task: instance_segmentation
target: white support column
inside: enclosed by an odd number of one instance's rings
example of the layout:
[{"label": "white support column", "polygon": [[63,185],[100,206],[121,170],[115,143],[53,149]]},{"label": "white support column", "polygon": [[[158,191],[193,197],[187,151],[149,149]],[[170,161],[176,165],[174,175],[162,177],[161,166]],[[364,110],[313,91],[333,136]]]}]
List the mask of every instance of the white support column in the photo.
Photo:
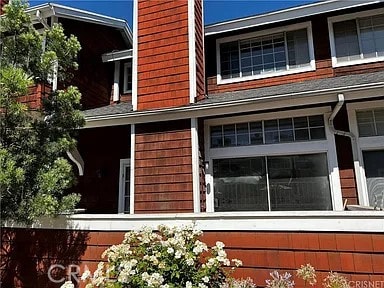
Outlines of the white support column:
[{"label": "white support column", "polygon": [[198,123],[197,118],[191,118],[191,132],[192,154],[192,168],[193,190],[193,200],[194,212],[196,213],[200,213],[200,181],[199,154],[198,131]]},{"label": "white support column", "polygon": [[115,61],[114,64],[114,76],[113,93],[113,102],[116,102],[120,100],[119,82],[120,78],[120,61]]},{"label": "white support column", "polygon": [[136,112],[137,108],[138,98],[137,100],[138,94],[137,87],[138,71],[137,66],[138,68],[138,0],[134,0],[133,3],[133,49],[132,70],[132,102],[133,110]]},{"label": "white support column", "polygon": [[130,157],[131,161],[130,166],[130,214],[136,214],[134,213],[135,201],[135,124],[131,124],[131,146]]}]

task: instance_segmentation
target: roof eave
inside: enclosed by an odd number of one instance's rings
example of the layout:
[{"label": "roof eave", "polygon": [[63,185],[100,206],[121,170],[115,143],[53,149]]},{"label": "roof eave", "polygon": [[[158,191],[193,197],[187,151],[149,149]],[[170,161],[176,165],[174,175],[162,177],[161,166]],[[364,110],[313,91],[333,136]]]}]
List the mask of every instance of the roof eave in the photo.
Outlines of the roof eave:
[{"label": "roof eave", "polygon": [[357,7],[376,4],[384,2],[384,0],[356,0],[352,1],[328,0],[291,8],[281,10],[259,15],[223,22],[205,26],[205,34],[206,36],[219,34],[243,29],[252,28],[285,21],[331,12]]},{"label": "roof eave", "polygon": [[132,45],[132,32],[126,21],[121,19],[111,17],[87,11],[65,6],[51,3],[48,3],[40,5],[31,7],[25,11],[32,14],[32,20],[34,20],[36,14],[35,12],[39,10],[42,12],[42,16],[46,18],[53,16],[74,20],[78,20],[94,24],[98,24],[115,28],[121,31],[124,39],[128,43],[126,44]]}]

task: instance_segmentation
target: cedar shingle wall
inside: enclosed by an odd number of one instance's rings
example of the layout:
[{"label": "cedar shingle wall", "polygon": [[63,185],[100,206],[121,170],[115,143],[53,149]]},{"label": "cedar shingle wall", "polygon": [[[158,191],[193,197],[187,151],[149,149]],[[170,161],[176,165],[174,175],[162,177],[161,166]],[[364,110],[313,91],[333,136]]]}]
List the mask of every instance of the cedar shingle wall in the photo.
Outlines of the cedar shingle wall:
[{"label": "cedar shingle wall", "polygon": [[175,121],[136,125],[135,168],[135,213],[157,213],[180,212],[193,212],[192,173],[191,139],[190,120]]},{"label": "cedar shingle wall", "polygon": [[138,7],[138,109],[140,110],[187,105],[189,102],[189,73],[188,58],[189,54],[188,35],[188,6],[186,0],[178,1],[157,1],[139,0]]},{"label": "cedar shingle wall", "polygon": [[269,77],[262,79],[246,81],[228,84],[217,84],[216,67],[216,43],[214,38],[206,38],[206,53],[207,85],[208,94],[212,94],[240,90],[244,90],[256,88],[309,80],[339,76],[350,74],[365,73],[379,71],[384,69],[384,62],[356,65],[344,67],[341,67],[333,69],[332,66],[328,29],[327,16],[316,16],[311,18],[316,65],[316,70],[314,71],[294,74],[283,76]]},{"label": "cedar shingle wall", "polygon": [[[231,231],[220,232],[206,231],[201,239],[210,246],[214,245],[216,241],[223,241],[226,245],[226,250],[230,258],[237,258],[242,260],[244,265],[235,272],[234,277],[252,277],[260,288],[265,286],[265,279],[270,278],[269,273],[276,269],[281,272],[288,271],[295,275],[294,270],[307,263],[311,263],[318,271],[318,283],[317,287],[321,287],[321,281],[329,270],[341,273],[351,281],[384,281],[384,233],[354,233],[276,232],[243,232]],[[34,229],[14,229],[2,228],[1,233],[1,275],[2,287],[60,287],[60,285],[48,281],[47,274],[50,264],[60,264],[66,267],[71,264],[81,264],[80,276],[86,267],[92,271],[96,269],[101,257],[102,252],[113,244],[121,243],[125,232],[85,231],[77,231]],[[63,270],[54,278],[59,279],[64,276],[67,271]],[[295,279],[296,287],[303,287],[304,283]],[[358,287],[351,282],[352,287]],[[80,283],[80,287],[86,286]]]},{"label": "cedar shingle wall", "polygon": [[205,98],[205,84],[204,49],[204,44],[203,25],[202,4],[202,0],[195,0],[195,28],[196,30],[195,34],[196,64],[196,90],[197,88],[196,94],[197,100],[201,100]]}]

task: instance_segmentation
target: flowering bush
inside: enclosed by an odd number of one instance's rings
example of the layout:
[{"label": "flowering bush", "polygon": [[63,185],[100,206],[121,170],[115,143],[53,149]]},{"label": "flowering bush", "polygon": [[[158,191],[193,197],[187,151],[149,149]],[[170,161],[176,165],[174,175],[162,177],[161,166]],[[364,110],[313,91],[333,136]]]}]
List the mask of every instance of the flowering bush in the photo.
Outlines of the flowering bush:
[{"label": "flowering bush", "polygon": [[315,271],[314,267],[309,264],[305,264],[307,265],[301,265],[301,267],[296,271],[296,275],[300,278],[307,282],[312,286],[314,286],[317,282]]},{"label": "flowering bush", "polygon": [[[142,288],[146,287],[163,288],[218,288],[226,282],[227,274],[223,267],[232,265],[228,258],[222,242],[216,242],[215,246],[209,249],[206,244],[197,239],[203,233],[190,227],[180,228],[172,228],[159,225],[157,233],[148,228],[137,231],[128,232],[121,244],[112,246],[103,253],[102,257],[107,259],[107,262],[100,262],[93,276],[89,270],[82,275],[82,280],[87,282],[87,288],[96,287],[119,287]],[[232,263],[236,266],[242,265],[240,260],[233,259]]]}]

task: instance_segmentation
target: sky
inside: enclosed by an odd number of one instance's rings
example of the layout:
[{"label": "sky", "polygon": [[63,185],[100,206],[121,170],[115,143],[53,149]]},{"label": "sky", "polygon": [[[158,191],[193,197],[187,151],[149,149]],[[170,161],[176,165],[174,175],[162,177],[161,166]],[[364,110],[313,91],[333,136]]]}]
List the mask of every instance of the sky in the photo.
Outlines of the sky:
[{"label": "sky", "polygon": [[[205,25],[228,20],[245,17],[267,12],[305,4],[315,2],[318,0],[245,0],[204,0],[204,14]],[[132,12],[133,0],[111,0],[107,1],[91,0],[70,1],[66,0],[48,0],[44,1],[36,0],[30,0],[30,6],[34,6],[42,3],[51,2],[90,11],[97,13],[106,15],[127,20],[131,28],[132,26]]]}]

